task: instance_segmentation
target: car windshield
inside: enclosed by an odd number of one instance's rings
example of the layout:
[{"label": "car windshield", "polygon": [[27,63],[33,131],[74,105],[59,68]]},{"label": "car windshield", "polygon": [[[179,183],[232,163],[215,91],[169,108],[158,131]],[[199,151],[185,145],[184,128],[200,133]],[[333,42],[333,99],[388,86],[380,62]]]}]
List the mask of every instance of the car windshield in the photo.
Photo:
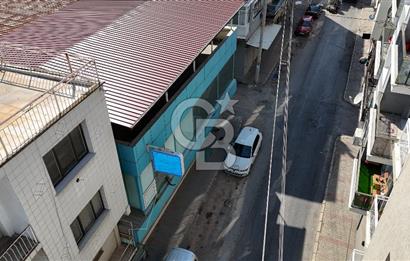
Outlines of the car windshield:
[{"label": "car windshield", "polygon": [[232,153],[239,157],[248,158],[252,157],[251,156],[251,146],[243,145],[244,144],[235,143],[233,146]]},{"label": "car windshield", "polygon": [[310,27],[311,25],[311,23],[307,21],[303,21],[302,26],[305,27]]}]

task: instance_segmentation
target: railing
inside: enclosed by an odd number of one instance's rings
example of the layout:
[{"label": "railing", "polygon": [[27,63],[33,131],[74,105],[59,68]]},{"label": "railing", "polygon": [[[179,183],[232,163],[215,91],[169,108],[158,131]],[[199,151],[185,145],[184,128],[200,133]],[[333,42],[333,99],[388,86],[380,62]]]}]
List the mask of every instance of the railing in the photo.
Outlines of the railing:
[{"label": "railing", "polygon": [[371,208],[373,201],[373,196],[368,194],[357,191],[359,179],[360,161],[358,158],[355,158],[353,164],[351,183],[350,193],[349,200],[349,209],[350,207],[352,211],[354,209],[361,210],[358,212],[365,214],[365,211],[367,211]]},{"label": "railing", "polygon": [[14,241],[0,256],[0,261],[22,261],[26,259],[30,254],[37,246],[39,242],[31,226],[28,226]]},{"label": "railing", "polygon": [[35,57],[34,51],[30,53],[29,57],[21,57],[14,54],[8,49],[1,45],[0,48],[0,67],[0,83],[5,83],[29,89],[41,90],[42,94],[31,101],[25,106],[0,123],[0,165],[15,154],[23,147],[35,138],[39,134],[54,123],[67,112],[84,99],[97,88],[99,87],[98,77],[94,60],[86,60],[80,57],[66,54],[63,58],[47,53],[46,58],[42,57],[44,53],[38,53],[39,57]]},{"label": "railing", "polygon": [[372,237],[378,224],[378,222],[388,201],[388,197],[383,196],[379,195],[376,195],[373,202],[372,206],[370,210],[370,237]]},{"label": "railing", "polygon": [[356,249],[353,249],[352,253],[352,257],[351,261],[360,261],[362,260],[364,256],[364,252],[360,250]]},{"label": "railing", "polygon": [[410,56],[409,56],[405,54],[401,58],[399,53],[398,57],[399,56],[398,60],[399,72],[396,79],[396,84],[409,86],[410,84]]}]

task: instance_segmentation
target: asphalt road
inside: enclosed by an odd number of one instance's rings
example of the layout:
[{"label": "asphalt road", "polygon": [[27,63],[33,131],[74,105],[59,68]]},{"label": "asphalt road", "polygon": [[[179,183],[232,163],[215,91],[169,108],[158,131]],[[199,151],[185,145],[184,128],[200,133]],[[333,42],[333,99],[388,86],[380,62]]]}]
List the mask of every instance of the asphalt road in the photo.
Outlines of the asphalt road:
[{"label": "asphalt road", "polygon": [[[342,15],[323,16],[315,23],[314,34],[307,38],[295,39],[291,73],[288,144],[288,171],[286,192],[284,260],[305,260],[311,258],[318,221],[320,205],[324,196],[334,139],[341,134],[352,135],[357,117],[358,110],[342,100],[347,78],[354,40],[352,32],[361,22],[351,18],[361,10],[344,5]],[[227,176],[222,171],[191,171],[151,235],[146,245],[149,260],[160,260],[170,247],[178,246],[190,249],[196,253],[200,260],[261,260],[267,177],[269,165],[269,155],[274,109],[274,82],[269,81],[266,85],[255,88],[240,86],[236,97],[239,101],[235,107],[236,114],[231,118],[236,130],[245,125],[256,126],[262,130],[264,138],[260,153],[251,171],[251,175],[244,179]],[[267,247],[265,260],[277,260],[278,246],[278,228],[277,217],[280,204],[278,197],[281,165],[283,90],[280,90],[275,147],[272,175],[271,202],[269,209]],[[222,157],[215,153],[215,157]]]}]

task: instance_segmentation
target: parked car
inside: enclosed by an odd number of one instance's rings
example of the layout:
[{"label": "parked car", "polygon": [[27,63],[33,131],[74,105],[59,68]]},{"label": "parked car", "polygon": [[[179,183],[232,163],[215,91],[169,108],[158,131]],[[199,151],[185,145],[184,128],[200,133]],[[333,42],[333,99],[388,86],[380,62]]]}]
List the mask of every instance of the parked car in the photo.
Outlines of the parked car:
[{"label": "parked car", "polygon": [[262,134],[259,129],[252,127],[244,127],[241,131],[233,144],[229,147],[229,151],[227,156],[224,162],[224,169],[226,173],[236,176],[240,177],[244,177],[249,175],[250,169],[256,157],[261,146]]},{"label": "parked car", "polygon": [[309,36],[312,31],[313,27],[312,22],[313,22],[313,18],[312,16],[304,15],[299,21],[298,23],[295,31],[295,35],[308,36]]},{"label": "parked car", "polygon": [[183,248],[173,248],[164,258],[163,260],[166,261],[198,261],[198,259],[194,253],[190,251]]},{"label": "parked car", "polygon": [[323,5],[321,4],[310,4],[306,10],[305,13],[305,15],[307,15],[311,16],[315,19],[319,18],[320,14],[322,13]]},{"label": "parked car", "polygon": [[331,2],[326,6],[326,11],[327,9],[330,13],[334,14],[337,14],[339,10],[341,5],[341,1],[339,0],[335,0]]}]

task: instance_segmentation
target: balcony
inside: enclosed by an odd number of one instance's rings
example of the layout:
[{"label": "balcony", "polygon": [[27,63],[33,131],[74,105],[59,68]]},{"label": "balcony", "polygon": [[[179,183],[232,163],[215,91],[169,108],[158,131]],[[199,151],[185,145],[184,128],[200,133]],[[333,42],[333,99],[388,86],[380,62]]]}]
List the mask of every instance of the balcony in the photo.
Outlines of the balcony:
[{"label": "balcony", "polygon": [[[3,44],[0,49],[0,85],[1,89],[0,102],[0,166],[4,163],[38,135],[50,126],[100,86],[94,61],[68,54],[62,55],[37,49],[28,49],[20,45]],[[46,65],[49,60],[59,63],[61,67],[50,68]]]},{"label": "balcony", "polygon": [[18,235],[11,237],[4,237],[0,238],[0,261],[22,261],[26,259],[38,245],[39,243],[31,226],[28,226]]},{"label": "balcony", "polygon": [[372,207],[374,203],[374,198],[378,196],[385,196],[389,195],[392,188],[393,187],[392,178],[390,167],[377,164],[367,163],[356,158],[354,161],[352,174],[351,187],[349,199],[349,209],[365,216]]},{"label": "balcony", "polygon": [[357,249],[353,249],[352,253],[352,257],[351,261],[361,261],[363,259],[364,255],[364,251],[362,251]]},{"label": "balcony", "polygon": [[372,108],[370,110],[367,148],[367,152],[366,159],[371,162],[383,164],[388,165],[392,165],[392,153],[394,142],[397,141],[400,130],[399,126],[402,120],[400,116],[395,114],[384,112],[378,113],[377,109]]},{"label": "balcony", "polygon": [[369,223],[369,233],[370,239],[371,239],[375,231],[381,216],[382,216],[385,207],[388,201],[388,197],[379,195],[376,195],[374,198],[373,203],[369,212],[368,218],[369,220],[368,225]]}]

